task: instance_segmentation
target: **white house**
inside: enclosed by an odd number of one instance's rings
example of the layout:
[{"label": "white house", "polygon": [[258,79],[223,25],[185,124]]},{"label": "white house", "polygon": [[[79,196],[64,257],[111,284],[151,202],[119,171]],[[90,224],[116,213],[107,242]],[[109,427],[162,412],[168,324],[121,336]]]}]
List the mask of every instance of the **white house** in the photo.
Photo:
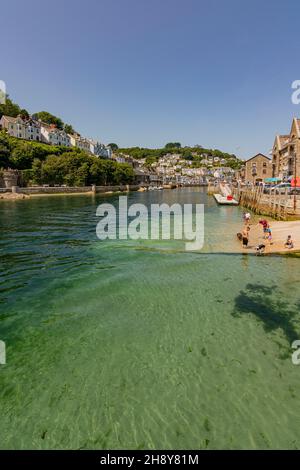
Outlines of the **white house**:
[{"label": "white house", "polygon": [[39,122],[31,118],[30,118],[25,121],[25,135],[27,140],[41,141],[41,126]]},{"label": "white house", "polygon": [[90,147],[90,151],[93,155],[100,156],[104,158],[111,158],[112,154],[111,148],[104,145],[104,144],[97,141],[91,140],[93,139],[88,139],[89,141]]},{"label": "white house", "polygon": [[50,125],[43,123],[41,123],[41,133],[42,141],[51,145],[55,145],[56,146],[60,145],[68,147],[71,145],[70,140],[70,138],[67,133],[63,130],[58,129],[55,125]]},{"label": "white house", "polygon": [[78,134],[69,134],[70,142],[71,146],[79,148],[81,150],[88,152],[90,152],[90,145],[89,140],[82,137]]},{"label": "white house", "polygon": [[10,136],[23,139],[39,141],[41,140],[41,127],[39,122],[30,118],[24,118],[20,116],[16,117],[7,116],[3,115],[0,121],[0,125],[2,129],[5,129]]},{"label": "white house", "polygon": [[118,155],[115,157],[115,161],[119,163],[126,163],[126,160],[124,156],[122,155]]}]

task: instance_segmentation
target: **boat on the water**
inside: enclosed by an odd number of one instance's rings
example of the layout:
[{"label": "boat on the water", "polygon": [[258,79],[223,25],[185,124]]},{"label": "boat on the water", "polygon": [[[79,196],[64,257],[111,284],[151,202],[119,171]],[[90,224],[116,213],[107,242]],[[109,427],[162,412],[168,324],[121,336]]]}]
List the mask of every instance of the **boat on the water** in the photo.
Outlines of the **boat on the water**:
[{"label": "boat on the water", "polygon": [[235,205],[233,206],[239,205],[239,202],[236,200],[231,196],[223,196],[223,195],[216,193],[218,194],[214,194],[214,197],[218,204],[221,205]]}]

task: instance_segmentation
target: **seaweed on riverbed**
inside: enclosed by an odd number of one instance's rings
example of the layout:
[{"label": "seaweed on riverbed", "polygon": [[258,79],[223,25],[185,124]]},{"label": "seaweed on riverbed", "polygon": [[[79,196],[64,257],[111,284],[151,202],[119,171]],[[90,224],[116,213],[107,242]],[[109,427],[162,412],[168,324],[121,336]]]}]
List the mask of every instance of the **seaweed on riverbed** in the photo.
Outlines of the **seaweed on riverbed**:
[{"label": "seaweed on riverbed", "polygon": [[[266,333],[270,333],[281,330],[290,345],[294,340],[299,338],[299,333],[295,326],[295,317],[299,315],[300,307],[300,298],[296,305],[294,304],[289,304],[285,301],[278,299],[278,290],[277,286],[263,286],[259,284],[248,284],[245,289],[241,291],[235,299],[235,308],[232,314],[236,317],[239,317],[244,314],[248,314],[253,315],[261,322]],[[275,290],[277,299],[272,296]]]}]

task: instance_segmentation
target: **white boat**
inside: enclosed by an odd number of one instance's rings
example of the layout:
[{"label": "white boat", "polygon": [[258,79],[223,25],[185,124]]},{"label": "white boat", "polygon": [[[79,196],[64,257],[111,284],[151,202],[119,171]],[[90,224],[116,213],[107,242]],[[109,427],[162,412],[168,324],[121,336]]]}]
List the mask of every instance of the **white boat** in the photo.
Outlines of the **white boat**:
[{"label": "white boat", "polygon": [[218,204],[223,205],[235,205],[233,206],[239,205],[239,202],[232,198],[232,199],[225,196],[223,196],[220,194],[214,194],[214,197]]}]

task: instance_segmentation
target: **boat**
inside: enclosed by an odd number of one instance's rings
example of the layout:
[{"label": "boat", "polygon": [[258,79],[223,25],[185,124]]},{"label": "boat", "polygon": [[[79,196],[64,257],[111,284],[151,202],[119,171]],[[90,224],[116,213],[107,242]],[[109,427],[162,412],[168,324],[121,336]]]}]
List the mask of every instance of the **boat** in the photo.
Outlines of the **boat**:
[{"label": "boat", "polygon": [[232,196],[223,196],[223,195],[216,193],[218,194],[214,194],[214,197],[218,204],[221,205],[232,205],[236,206],[239,205],[239,202],[235,200]]}]

